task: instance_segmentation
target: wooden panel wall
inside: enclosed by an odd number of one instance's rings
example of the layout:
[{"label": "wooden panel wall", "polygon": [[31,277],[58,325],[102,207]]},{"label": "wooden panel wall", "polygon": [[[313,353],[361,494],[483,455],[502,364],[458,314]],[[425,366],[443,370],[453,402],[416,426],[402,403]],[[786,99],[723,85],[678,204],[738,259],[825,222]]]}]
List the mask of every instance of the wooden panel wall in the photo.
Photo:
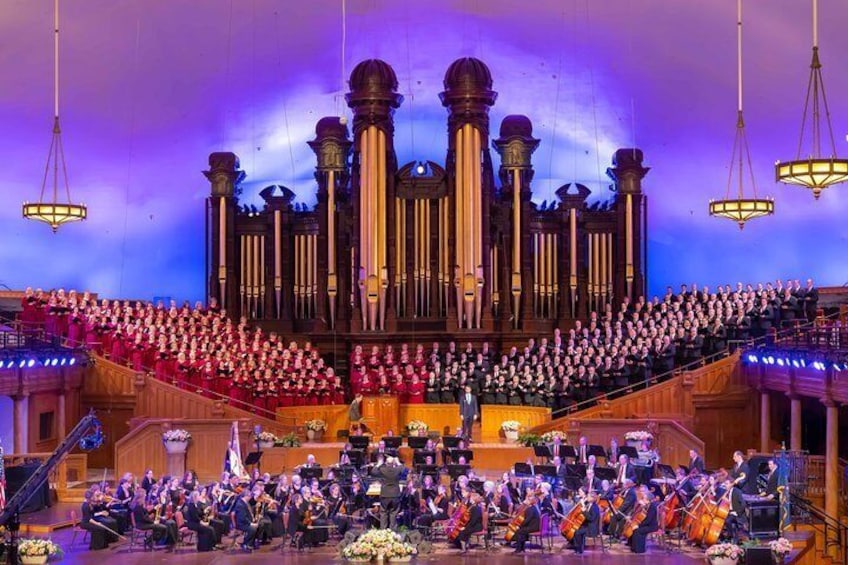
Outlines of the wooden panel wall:
[{"label": "wooden panel wall", "polygon": [[303,426],[306,420],[315,419],[322,419],[327,423],[328,427],[323,436],[323,441],[337,441],[340,431],[349,429],[348,406],[342,405],[314,406],[286,407],[277,409],[277,421],[287,425]]},{"label": "wooden panel wall", "polygon": [[440,436],[447,435],[453,435],[461,425],[458,404],[407,404],[400,407],[399,427],[403,430],[408,422],[415,420],[422,421],[428,424],[430,431],[438,432]]},{"label": "wooden panel wall", "polygon": [[390,430],[394,430],[396,433],[399,428],[399,405],[397,397],[388,395],[380,396],[368,396],[363,399],[362,406],[362,416],[368,428],[377,436],[383,436]]},{"label": "wooden panel wall", "polygon": [[[115,444],[114,466],[117,477],[128,471],[139,477],[150,467],[158,478],[166,471],[166,453],[163,446],[161,435],[165,429],[185,429],[193,435],[186,454],[186,469],[194,469],[200,480],[205,482],[219,479],[223,469],[223,460],[230,437],[232,422],[222,419],[184,420],[178,419],[150,419],[143,422]],[[250,428],[249,421],[239,421],[243,458],[247,454],[245,441]]]},{"label": "wooden panel wall", "polygon": [[509,420],[519,421],[525,429],[536,428],[551,421],[551,410],[547,408],[501,405],[483,405],[481,412],[481,435],[483,441],[496,441],[503,436],[501,429],[502,422]]}]

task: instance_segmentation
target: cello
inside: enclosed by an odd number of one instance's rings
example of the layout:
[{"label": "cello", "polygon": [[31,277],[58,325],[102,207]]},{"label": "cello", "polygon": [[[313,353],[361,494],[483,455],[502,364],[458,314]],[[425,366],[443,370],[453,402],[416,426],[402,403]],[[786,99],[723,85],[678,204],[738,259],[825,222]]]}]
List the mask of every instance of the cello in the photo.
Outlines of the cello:
[{"label": "cello", "polygon": [[518,530],[520,529],[526,518],[525,515],[527,509],[535,504],[535,499],[529,498],[517,509],[515,514],[510,521],[504,536],[505,541],[510,542],[513,538]]},{"label": "cello", "polygon": [[627,518],[627,522],[622,532],[623,537],[629,540],[633,533],[646,518],[650,504],[648,500],[643,501],[639,502],[639,508],[636,509],[631,516]]},{"label": "cello", "polygon": [[465,501],[461,501],[455,511],[451,515],[445,530],[449,540],[454,540],[458,535],[461,530],[467,523],[470,517],[470,503],[466,503]]},{"label": "cello", "polygon": [[711,515],[711,521],[704,531],[702,543],[707,546],[713,545],[717,543],[720,535],[731,509],[731,503],[729,497],[731,491],[729,488],[716,504]]},{"label": "cello", "polygon": [[575,534],[585,521],[584,511],[586,510],[585,504],[586,498],[574,506],[563,519],[560,525],[560,533],[569,541],[573,540]]}]

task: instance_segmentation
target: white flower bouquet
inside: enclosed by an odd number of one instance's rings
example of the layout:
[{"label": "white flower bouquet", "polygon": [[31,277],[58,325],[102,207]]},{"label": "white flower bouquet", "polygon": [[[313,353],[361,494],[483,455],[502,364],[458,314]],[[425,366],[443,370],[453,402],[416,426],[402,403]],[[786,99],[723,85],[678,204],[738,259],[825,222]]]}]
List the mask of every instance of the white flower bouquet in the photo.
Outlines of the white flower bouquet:
[{"label": "white flower bouquet", "polygon": [[562,443],[566,443],[567,437],[565,433],[559,430],[554,430],[543,433],[541,436],[541,441],[545,443],[549,443],[553,442],[555,438],[559,438],[562,442]]},{"label": "white flower bouquet", "polygon": [[400,536],[391,530],[372,529],[363,533],[352,543],[344,547],[341,552],[342,557],[349,560],[369,560],[380,555],[386,558],[399,558],[411,555],[415,552],[415,548],[410,544],[402,542]]},{"label": "white flower bouquet", "polygon": [[779,557],[783,557],[787,555],[792,551],[793,547],[791,543],[788,539],[782,537],[775,540],[769,541],[769,546],[772,552]]},{"label": "white flower bouquet", "polygon": [[345,546],[341,553],[343,558],[350,560],[364,561],[371,560],[375,555],[372,551],[372,547],[365,543],[357,541]]},{"label": "white flower bouquet", "polygon": [[18,547],[18,553],[20,556],[33,557],[43,556],[54,557],[61,557],[63,554],[61,547],[49,540],[39,539],[24,539],[19,542]]},{"label": "white flower bouquet", "polygon": [[266,443],[264,442],[271,443],[275,443],[278,441],[278,437],[274,434],[270,432],[264,431],[255,436],[256,441]]},{"label": "white flower bouquet", "polygon": [[653,436],[650,432],[643,430],[634,431],[626,432],[624,436],[624,440],[638,441],[642,441],[650,439],[652,440]]},{"label": "white flower bouquet", "polygon": [[514,431],[516,432],[520,430],[521,426],[520,422],[512,420],[503,421],[501,425],[501,429],[505,431]]},{"label": "white flower bouquet", "polygon": [[172,430],[165,431],[162,435],[163,442],[186,442],[190,440],[192,436],[188,431],[181,429],[174,429]]},{"label": "white flower bouquet", "polygon": [[316,431],[323,431],[327,429],[327,424],[324,420],[318,419],[312,419],[305,422],[305,426],[307,430]]},{"label": "white flower bouquet", "polygon": [[410,432],[417,432],[421,430],[426,431],[430,428],[428,426],[425,422],[417,420],[413,420],[406,424],[406,429]]},{"label": "white flower bouquet", "polygon": [[706,557],[710,560],[717,558],[726,558],[738,560],[744,555],[744,550],[740,547],[731,543],[723,543],[721,544],[716,544],[709,547],[706,551]]},{"label": "white flower bouquet", "polygon": [[384,555],[386,558],[393,559],[408,557],[414,554],[416,550],[414,546],[408,543],[397,541],[390,543],[385,554]]}]

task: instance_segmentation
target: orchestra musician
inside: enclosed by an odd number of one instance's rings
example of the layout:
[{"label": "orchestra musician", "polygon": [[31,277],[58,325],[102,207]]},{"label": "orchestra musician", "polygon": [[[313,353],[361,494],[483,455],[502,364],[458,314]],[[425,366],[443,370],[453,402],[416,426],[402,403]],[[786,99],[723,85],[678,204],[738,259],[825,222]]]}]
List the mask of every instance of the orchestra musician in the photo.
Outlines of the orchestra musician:
[{"label": "orchestra musician", "polygon": [[594,468],[586,468],[586,478],[582,482],[580,488],[585,492],[598,492],[601,488],[601,482],[595,475]]},{"label": "orchestra musician", "polygon": [[646,510],[645,516],[633,532],[629,541],[631,552],[639,554],[646,552],[646,542],[648,534],[655,532],[659,528],[658,519],[657,505],[647,487],[644,485],[638,488],[637,499],[637,504]]},{"label": "orchestra musician", "polygon": [[350,510],[347,506],[347,502],[339,484],[337,483],[331,483],[328,496],[326,500],[329,510],[328,517],[336,527],[339,534],[343,537],[352,525],[352,520],[349,514]]},{"label": "orchestra musician", "polygon": [[725,491],[723,496],[727,498],[730,502],[730,511],[726,519],[724,527],[727,533],[734,543],[738,545],[738,534],[739,526],[744,519],[746,507],[746,503],[743,496],[741,488],[737,486],[736,480],[728,479],[724,482]]},{"label": "orchestra musician", "polygon": [[[176,523],[172,520],[167,518],[167,501],[163,502],[164,496],[149,510],[145,505],[145,496],[143,492],[138,492],[131,503],[131,510],[136,530],[151,531],[152,535],[145,539],[145,549],[152,549],[154,543],[163,542],[166,546],[168,551],[172,551],[176,543],[177,535]],[[154,517],[149,516],[153,511]]]},{"label": "orchestra musician", "polygon": [[79,526],[90,533],[90,538],[89,549],[94,550],[98,550],[107,548],[109,544],[119,540],[116,530],[118,526],[116,521],[110,517],[108,511],[104,509],[98,509],[93,501],[94,493],[90,488],[84,495],[84,501],[81,508],[81,520]]},{"label": "orchestra musician", "polygon": [[608,533],[612,539],[620,538],[624,527],[637,502],[637,494],[634,482],[629,478],[625,478],[623,488],[619,494],[622,501],[619,507],[610,506],[611,517],[608,527]]},{"label": "orchestra musician", "polygon": [[694,448],[689,450],[689,464],[688,466],[690,471],[694,469],[700,474],[704,473],[705,465],[703,459]]},{"label": "orchestra musician", "polygon": [[579,463],[586,464],[588,461],[588,439],[584,436],[580,436],[578,444],[576,451],[577,456],[576,461]]},{"label": "orchestra musician", "polygon": [[552,443],[548,446],[551,454],[551,462],[558,457],[561,461],[564,454],[562,447],[562,439],[558,436],[554,436]]},{"label": "orchestra musician", "polygon": [[426,499],[426,512],[420,514],[416,520],[417,527],[425,533],[435,521],[449,520],[449,502],[445,485],[438,485],[435,497]]},{"label": "orchestra musician", "polygon": [[466,553],[468,549],[468,544],[471,536],[483,531],[483,510],[482,506],[483,500],[481,496],[476,493],[471,493],[469,499],[469,505],[466,511],[469,513],[468,518],[464,526],[461,527],[455,541],[462,553]]},{"label": "orchestra musician", "polygon": [[272,523],[277,514],[276,501],[270,496],[266,494],[261,482],[257,482],[252,491],[252,511],[254,514],[254,520],[257,524],[256,539],[260,545],[265,545],[269,544],[273,534],[273,528]]},{"label": "orchestra musician", "polygon": [[233,509],[235,519],[236,529],[243,531],[243,539],[241,545],[241,549],[249,553],[254,549],[258,527],[258,520],[255,520],[253,512],[251,511],[250,502],[253,493],[248,489],[243,489],[236,499]]},{"label": "orchestra musician", "polygon": [[768,467],[769,471],[767,475],[765,489],[758,494],[766,500],[773,500],[778,498],[778,480],[777,465],[774,459],[768,459]]},{"label": "orchestra musician", "polygon": [[625,478],[631,478],[636,483],[636,474],[635,467],[630,462],[628,455],[622,453],[619,457],[619,463],[617,473],[617,477],[615,481],[616,486],[623,486]]},{"label": "orchestra musician", "polygon": [[208,552],[213,550],[220,540],[215,530],[210,524],[212,506],[208,507],[209,514],[207,514],[207,508],[202,504],[200,491],[194,490],[189,496],[189,500],[186,506],[186,525],[189,530],[196,532],[197,544],[197,552]]},{"label": "orchestra musician", "polygon": [[583,523],[579,527],[574,534],[573,538],[569,544],[576,554],[583,554],[585,547],[585,538],[599,535],[600,529],[600,510],[597,501],[597,495],[595,491],[586,492],[582,500],[579,502],[584,519]]},{"label": "orchestra musician", "polygon": [[749,481],[748,480],[750,473],[749,464],[745,461],[743,453],[737,450],[733,455],[734,465],[730,472],[730,476],[733,481],[733,484],[739,488],[744,492]]},{"label": "orchestra musician", "polygon": [[539,531],[541,516],[539,508],[537,504],[537,500],[532,494],[525,499],[524,519],[520,526],[516,531],[513,537],[515,544],[515,554],[525,553],[526,543],[529,539],[531,533]]},{"label": "orchestra musician", "polygon": [[141,483],[141,487],[145,492],[149,494],[153,487],[157,482],[154,476],[152,469],[146,469],[145,473]]}]

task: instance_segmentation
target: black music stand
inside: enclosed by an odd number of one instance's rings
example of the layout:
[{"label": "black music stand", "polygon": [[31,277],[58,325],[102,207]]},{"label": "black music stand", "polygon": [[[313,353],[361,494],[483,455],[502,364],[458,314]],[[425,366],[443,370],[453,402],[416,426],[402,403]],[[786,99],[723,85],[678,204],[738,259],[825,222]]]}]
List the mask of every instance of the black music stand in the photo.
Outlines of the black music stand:
[{"label": "black music stand", "polygon": [[656,468],[660,476],[664,478],[669,478],[674,479],[676,476],[674,470],[672,466],[659,463],[657,463]]},{"label": "black music stand", "polygon": [[561,445],[560,448],[561,455],[560,456],[563,461],[566,458],[570,458],[577,459],[577,452],[573,446],[569,445]]},{"label": "black music stand", "polygon": [[407,444],[409,448],[416,449],[424,449],[429,439],[428,437],[416,436],[407,436]]},{"label": "black music stand", "polygon": [[413,453],[413,465],[426,465],[426,458],[431,457],[434,464],[436,460],[436,451],[420,450]]},{"label": "black music stand", "polygon": [[532,465],[525,463],[514,463],[514,472],[516,476],[533,476],[534,474]]},{"label": "black music stand", "polygon": [[459,457],[464,457],[466,460],[466,462],[473,460],[473,451],[469,449],[451,449],[450,452],[451,461],[458,461]]},{"label": "black music stand", "polygon": [[370,443],[370,438],[366,436],[352,436],[348,438],[348,442],[356,449],[367,449]]},{"label": "black music stand", "polygon": [[552,465],[535,465],[535,471],[537,475],[541,475],[544,477],[556,477],[556,466]]},{"label": "black music stand", "polygon": [[419,464],[414,467],[421,477],[428,476],[433,477],[435,482],[438,479],[439,473],[437,465],[433,465]]},{"label": "black music stand", "polygon": [[619,446],[619,455],[624,454],[628,456],[630,460],[638,459],[639,457],[636,447],[624,445],[626,446]]},{"label": "black music stand", "polygon": [[470,465],[463,465],[453,464],[447,466],[449,475],[453,480],[457,479],[460,475],[465,475],[470,468]]},{"label": "black music stand", "polygon": [[603,446],[597,445],[589,445],[587,451],[587,457],[593,454],[596,458],[602,457],[606,459],[607,454]]},{"label": "black music stand", "polygon": [[302,467],[298,473],[304,481],[310,481],[314,478],[322,479],[321,478],[323,475],[323,469],[320,467]]},{"label": "black music stand", "polygon": [[385,436],[380,439],[384,442],[387,449],[392,449],[396,450],[400,448],[402,444],[402,436]]},{"label": "black music stand", "polygon": [[445,448],[453,449],[456,448],[463,439],[462,437],[452,436],[444,436],[443,439],[443,444]]},{"label": "black music stand", "polygon": [[609,481],[610,483],[614,482],[617,476],[616,470],[612,468],[604,467],[598,467],[597,465],[594,469],[595,473],[595,477],[602,481],[605,480]]},{"label": "black music stand", "polygon": [[484,481],[480,480],[469,480],[468,484],[470,489],[474,492],[478,494],[483,495],[484,490],[483,489]]},{"label": "black music stand", "polygon": [[244,466],[251,466],[255,465],[261,473],[261,464],[260,464],[263,453],[264,452],[258,451],[254,452],[250,452],[244,462]]},{"label": "black music stand", "polygon": [[536,445],[533,447],[535,456],[539,458],[544,458],[548,459],[552,458],[552,454],[550,448],[546,445]]}]

